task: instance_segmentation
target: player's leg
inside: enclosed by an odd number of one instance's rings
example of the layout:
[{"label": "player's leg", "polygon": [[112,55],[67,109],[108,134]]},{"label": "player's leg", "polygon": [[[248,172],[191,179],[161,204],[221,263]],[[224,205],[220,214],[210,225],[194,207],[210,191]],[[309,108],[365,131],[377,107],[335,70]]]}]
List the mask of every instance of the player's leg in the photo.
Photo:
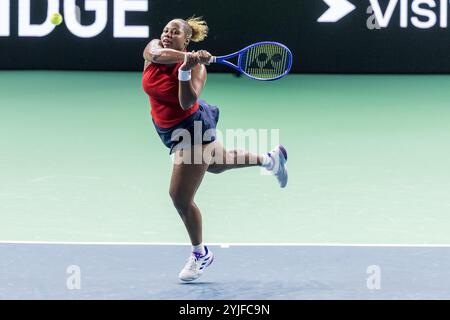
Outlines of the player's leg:
[{"label": "player's leg", "polygon": [[202,222],[200,210],[196,205],[194,201],[194,197],[197,190],[200,185],[208,166],[206,163],[195,164],[191,162],[186,163],[183,159],[188,151],[178,150],[175,154],[175,162],[172,173],[169,192],[171,198],[174,205],[185,225],[193,246],[199,245],[202,241]]},{"label": "player's leg", "polygon": [[[208,164],[203,161],[197,164],[193,162],[194,158],[194,149],[178,150],[175,154],[175,158],[169,192],[174,205],[183,221],[187,230],[193,246],[193,252],[185,266],[179,274],[179,278],[184,281],[192,281],[196,279],[203,273],[204,269],[210,265],[214,258],[212,253],[207,247],[202,245],[202,220],[201,213],[194,201],[194,197],[208,167]],[[201,153],[203,148],[199,148]]]},{"label": "player's leg", "polygon": [[244,150],[229,150],[227,151],[219,141],[215,141],[208,146],[212,149],[212,158],[209,166],[207,172],[217,174],[233,169],[260,166],[264,163],[264,155],[257,155]]},{"label": "player's leg", "polygon": [[286,187],[288,179],[288,174],[286,166],[287,158],[287,150],[281,145],[264,155],[258,155],[242,150],[232,150],[228,151],[224,149],[221,143],[216,141],[212,147],[212,158],[209,162],[210,164],[207,171],[211,173],[218,174],[222,173],[228,170],[256,166],[261,166],[265,168],[275,176],[282,188]]}]

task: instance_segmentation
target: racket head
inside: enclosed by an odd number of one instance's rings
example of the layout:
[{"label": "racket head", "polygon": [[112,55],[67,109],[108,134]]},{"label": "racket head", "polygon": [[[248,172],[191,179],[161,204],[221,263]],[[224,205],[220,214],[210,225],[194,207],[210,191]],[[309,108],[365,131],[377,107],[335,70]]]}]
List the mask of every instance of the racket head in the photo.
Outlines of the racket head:
[{"label": "racket head", "polygon": [[285,76],[290,72],[292,65],[292,54],[288,47],[277,42],[266,41],[253,44],[241,50],[238,59],[238,67],[241,72],[253,79],[263,81],[271,81],[279,79]]}]

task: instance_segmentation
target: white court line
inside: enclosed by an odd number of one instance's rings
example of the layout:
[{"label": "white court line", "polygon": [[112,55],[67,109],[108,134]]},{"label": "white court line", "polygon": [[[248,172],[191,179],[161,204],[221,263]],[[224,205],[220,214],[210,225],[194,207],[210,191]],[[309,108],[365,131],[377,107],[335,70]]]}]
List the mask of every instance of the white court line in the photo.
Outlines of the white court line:
[{"label": "white court line", "polygon": [[[424,248],[450,248],[450,244],[369,244],[333,243],[205,243],[206,245],[213,246],[220,246],[225,248],[230,247],[241,247],[246,246],[255,247],[259,246],[276,247],[281,247],[285,246],[290,247],[401,247]],[[53,241],[0,241],[0,244],[18,244],[41,245],[89,245],[96,246],[94,245],[105,246],[190,246],[190,243],[185,243],[153,242],[75,242]]]}]

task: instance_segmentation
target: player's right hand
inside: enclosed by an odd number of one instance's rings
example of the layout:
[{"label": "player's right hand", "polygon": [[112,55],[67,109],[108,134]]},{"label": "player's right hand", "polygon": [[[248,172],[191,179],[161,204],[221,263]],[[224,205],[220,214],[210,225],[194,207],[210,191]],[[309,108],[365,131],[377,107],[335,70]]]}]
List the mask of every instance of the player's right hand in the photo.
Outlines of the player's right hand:
[{"label": "player's right hand", "polygon": [[184,71],[192,70],[196,65],[200,63],[200,58],[199,56],[195,51],[186,53],[184,62],[180,67],[181,70]]},{"label": "player's right hand", "polygon": [[204,50],[198,50],[197,53],[199,57],[200,61],[199,63],[201,64],[208,65],[210,64],[210,60],[212,57],[212,56],[208,51]]}]

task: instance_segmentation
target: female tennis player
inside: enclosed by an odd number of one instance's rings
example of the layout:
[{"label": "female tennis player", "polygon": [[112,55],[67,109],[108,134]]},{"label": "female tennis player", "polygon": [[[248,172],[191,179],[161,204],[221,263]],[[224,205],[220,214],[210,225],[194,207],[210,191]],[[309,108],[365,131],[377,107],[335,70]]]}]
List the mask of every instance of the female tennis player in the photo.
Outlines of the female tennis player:
[{"label": "female tennis player", "polygon": [[[190,42],[200,42],[207,36],[208,26],[200,17],[193,17],[186,20],[174,19],[165,26],[160,38],[150,41],[142,53],[145,60],[142,83],[144,91],[149,95],[153,123],[162,141],[170,150],[170,154],[174,154],[174,163],[169,193],[174,205],[185,225],[192,244],[192,253],[179,275],[181,281],[192,281],[198,278],[214,259],[214,255],[202,242],[202,217],[199,209],[193,200],[206,172],[218,174],[230,169],[254,166],[262,166],[273,173],[282,188],[286,186],[288,177],[286,168],[287,152],[281,145],[271,152],[263,155],[256,155],[239,150],[226,151],[216,138],[214,133],[219,117],[219,109],[200,99],[207,77],[206,65],[210,62],[211,54],[206,51],[188,52],[187,49]],[[201,161],[192,163],[198,153],[201,153]],[[186,141],[184,133],[189,133],[191,138]],[[210,134],[208,139],[202,139],[209,130]],[[201,124],[200,130],[195,124]],[[236,161],[243,158],[246,161]]]}]

